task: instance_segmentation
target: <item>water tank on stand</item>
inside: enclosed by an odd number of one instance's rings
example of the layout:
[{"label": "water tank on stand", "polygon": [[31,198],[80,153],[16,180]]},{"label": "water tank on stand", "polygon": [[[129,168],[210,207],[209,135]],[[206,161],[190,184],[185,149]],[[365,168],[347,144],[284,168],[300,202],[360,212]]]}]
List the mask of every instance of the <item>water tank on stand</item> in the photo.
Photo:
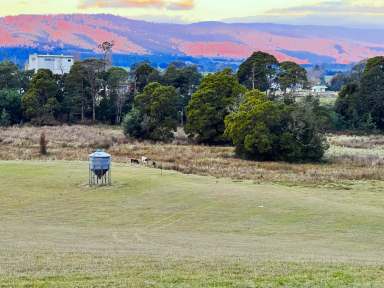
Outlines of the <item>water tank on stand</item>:
[{"label": "water tank on stand", "polygon": [[112,161],[111,155],[101,150],[97,150],[96,152],[89,155],[89,186],[98,185],[111,185],[111,159]]}]

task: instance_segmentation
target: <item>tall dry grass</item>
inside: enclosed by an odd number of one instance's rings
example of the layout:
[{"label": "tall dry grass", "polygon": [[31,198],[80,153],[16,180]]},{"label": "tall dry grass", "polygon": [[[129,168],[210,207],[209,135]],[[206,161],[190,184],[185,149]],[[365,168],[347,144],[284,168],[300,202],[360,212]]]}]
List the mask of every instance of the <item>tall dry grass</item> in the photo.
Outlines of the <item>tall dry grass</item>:
[{"label": "tall dry grass", "polygon": [[[39,159],[62,160],[87,160],[88,154],[98,148],[107,149],[113,156],[114,161],[129,163],[131,158],[139,159],[143,156],[153,159],[159,168],[176,170],[185,173],[259,181],[274,181],[296,183],[324,183],[357,180],[384,180],[384,136],[328,136],[331,147],[326,156],[326,162],[317,164],[294,164],[274,162],[260,162],[248,161],[236,158],[232,147],[215,147],[196,145],[188,145],[183,137],[182,131],[178,131],[177,138],[173,144],[167,144],[144,142],[126,139],[119,128],[104,126],[76,126],[40,127],[13,127],[0,130],[0,160],[26,160]],[[48,155],[42,156],[39,152],[39,138],[41,133],[45,133],[48,144]]]}]

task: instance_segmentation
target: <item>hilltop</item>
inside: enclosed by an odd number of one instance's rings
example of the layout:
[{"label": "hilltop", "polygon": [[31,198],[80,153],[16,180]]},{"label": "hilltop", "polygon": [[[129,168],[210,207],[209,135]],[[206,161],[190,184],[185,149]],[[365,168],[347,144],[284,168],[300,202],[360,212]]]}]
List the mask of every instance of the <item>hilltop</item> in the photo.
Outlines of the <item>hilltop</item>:
[{"label": "hilltop", "polygon": [[0,18],[0,58],[12,58],[18,61],[25,61],[28,54],[33,52],[68,53],[84,56],[97,53],[97,46],[99,42],[114,40],[116,45],[114,49],[115,55],[114,61],[123,66],[145,58],[166,62],[178,57],[187,57],[183,60],[192,61],[196,58],[212,58],[229,59],[233,62],[239,61],[250,55],[253,51],[260,50],[273,54],[280,60],[292,60],[301,64],[315,64],[319,63],[346,64],[357,62],[363,59],[381,54],[384,50],[384,39],[381,30],[318,26],[302,26],[275,24],[206,22],[187,24],[178,24],[156,23],[130,19],[106,14],[72,14],[70,15],[25,15],[4,17]]}]

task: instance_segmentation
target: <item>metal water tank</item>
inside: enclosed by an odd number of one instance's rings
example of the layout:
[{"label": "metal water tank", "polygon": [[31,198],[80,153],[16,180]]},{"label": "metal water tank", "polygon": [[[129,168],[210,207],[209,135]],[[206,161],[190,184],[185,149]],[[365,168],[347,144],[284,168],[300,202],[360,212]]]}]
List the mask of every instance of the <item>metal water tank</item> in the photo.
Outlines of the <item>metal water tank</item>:
[{"label": "metal water tank", "polygon": [[90,180],[89,178],[90,185],[101,184],[111,184],[111,159],[112,161],[111,155],[101,150],[97,150],[97,151],[89,155],[89,166]]}]

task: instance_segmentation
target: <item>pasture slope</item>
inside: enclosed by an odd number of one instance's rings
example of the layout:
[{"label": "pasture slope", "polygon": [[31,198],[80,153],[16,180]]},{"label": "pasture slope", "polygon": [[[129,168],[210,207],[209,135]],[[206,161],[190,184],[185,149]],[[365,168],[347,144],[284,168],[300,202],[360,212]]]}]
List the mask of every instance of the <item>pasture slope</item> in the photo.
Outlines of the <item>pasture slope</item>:
[{"label": "pasture slope", "polygon": [[234,181],[229,179],[180,174],[176,172],[115,164],[113,172],[113,187],[90,188],[86,185],[88,174],[86,162],[46,161],[0,161],[0,287],[383,287],[384,279],[384,193],[384,184],[380,181],[361,181],[347,187],[306,187],[297,185],[261,184],[251,181]]}]

